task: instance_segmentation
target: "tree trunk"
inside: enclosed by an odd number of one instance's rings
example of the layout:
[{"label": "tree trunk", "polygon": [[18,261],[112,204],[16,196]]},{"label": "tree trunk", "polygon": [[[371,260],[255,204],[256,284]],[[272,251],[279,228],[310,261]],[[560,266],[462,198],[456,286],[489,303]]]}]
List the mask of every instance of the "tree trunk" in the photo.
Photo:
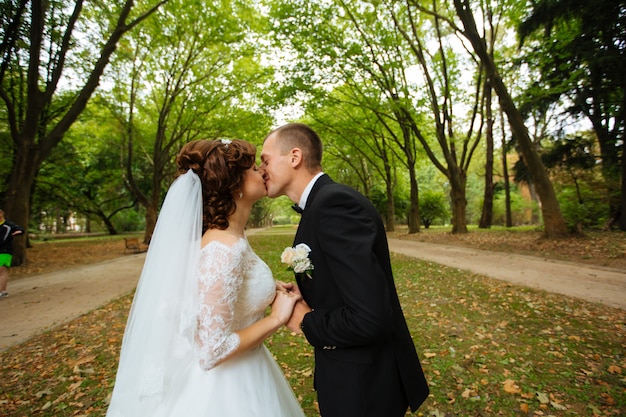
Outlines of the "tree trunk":
[{"label": "tree trunk", "polygon": [[490,228],[493,220],[493,199],[494,191],[493,176],[494,154],[493,125],[493,118],[491,106],[492,102],[491,87],[489,77],[485,81],[485,115],[487,120],[486,135],[486,150],[485,177],[484,194],[481,218],[479,222],[479,228]]},{"label": "tree trunk", "polygon": [[507,150],[506,144],[505,125],[504,118],[502,109],[500,109],[500,116],[502,132],[502,143],[501,147],[502,151],[502,155],[503,177],[505,193],[505,215],[506,219],[505,221],[506,227],[513,227],[511,208],[511,204],[510,183],[508,171]]},{"label": "tree trunk", "polygon": [[[621,163],[621,196],[619,204],[618,225],[619,229],[626,232],[626,143],[624,143],[623,131],[622,129]],[[623,94],[622,99],[622,110],[620,115],[621,119],[620,123],[623,129],[626,129],[626,94]],[[626,89],[626,85],[622,84],[622,88]]]},{"label": "tree trunk", "polygon": [[[400,106],[395,112],[402,132],[404,144],[403,148],[407,159],[406,161],[409,174],[410,184],[410,204],[408,222],[409,234],[420,232],[420,228],[421,222],[419,208],[419,187],[415,171],[415,151],[411,137],[411,133],[415,128],[415,124],[411,117],[409,112],[404,108]],[[397,97],[394,97],[395,103],[397,103]]]},{"label": "tree trunk", "polygon": [[466,208],[467,204],[466,195],[466,179],[464,174],[458,169],[454,170],[450,169],[450,195],[452,202],[452,234],[463,233],[467,233],[468,231],[467,227]]},{"label": "tree trunk", "polygon": [[[618,121],[619,115],[614,122],[615,129],[609,129],[610,123],[605,119],[605,115],[595,98],[590,107],[585,112],[593,127],[600,148],[601,170],[607,189],[608,212],[609,220],[609,226],[619,221],[622,203],[624,198],[622,186],[623,177],[622,173],[624,169],[620,167],[619,148],[618,143],[620,142],[619,129],[619,125],[624,126],[624,121]],[[623,104],[626,104],[626,95],[624,95]],[[621,115],[625,114],[626,110],[622,110]],[[624,158],[622,149],[622,162]]]},{"label": "tree trunk", "polygon": [[143,244],[149,245],[153,234],[155,229],[158,216],[158,209],[151,205],[144,206],[146,210],[145,219],[146,223]]},{"label": "tree trunk", "polygon": [[386,229],[389,233],[395,231],[395,206],[393,192],[393,185],[392,181],[391,168],[388,163],[385,163],[386,189],[387,198],[386,209],[387,216],[386,223]]},{"label": "tree trunk", "polygon": [[617,153],[615,139],[610,137],[611,135],[601,126],[596,126],[594,122],[594,130],[597,136],[600,149],[600,157],[602,161],[601,171],[607,188],[607,196],[609,217],[612,223],[619,221],[620,209],[623,198],[622,184],[623,180],[623,167],[621,167]]},{"label": "tree trunk", "polygon": [[112,222],[111,219],[102,213],[102,214],[101,218],[104,223],[109,235],[116,235],[119,233],[118,232]]},{"label": "tree trunk", "polygon": [[453,0],[458,14],[463,23],[465,30],[463,34],[471,43],[475,51],[485,66],[487,73],[493,83],[494,90],[500,99],[500,104],[508,119],[510,126],[518,141],[524,160],[534,184],[538,195],[541,201],[541,208],[543,217],[544,233],[547,238],[558,238],[567,234],[567,226],[561,212],[551,181],[538,153],[534,147],[524,124],[522,115],[516,107],[499,74],[496,65],[487,52],[486,47],[477,31],[476,24],[468,0]]},{"label": "tree trunk", "polygon": [[[125,33],[158,9],[166,0],[162,0],[146,12],[129,23],[126,22],[134,4],[134,0],[126,0],[109,38],[105,40],[99,56],[81,89],[65,114],[58,115],[58,122],[49,129],[42,121],[50,118],[49,112],[55,99],[55,94],[69,48],[69,43],[62,45],[58,52],[59,56],[54,68],[49,68],[43,79],[40,73],[44,65],[40,58],[47,53],[43,32],[50,29],[46,27],[47,3],[38,1],[31,2],[32,7],[29,37],[30,45],[27,68],[21,68],[26,74],[26,85],[17,87],[27,91],[27,98],[22,102],[11,102],[5,100],[15,152],[14,163],[7,191],[7,213],[13,216],[14,221],[27,229],[29,225],[31,194],[35,179],[42,164],[62,139],[64,135],[84,109],[96,88],[112,54],[115,52],[118,42]],[[27,239],[19,239],[14,246],[14,261],[17,266],[25,261]],[[76,20],[82,9],[82,1],[74,4],[74,13],[67,26],[65,34],[70,41]],[[24,92],[5,91],[4,79],[0,79],[0,87],[4,96],[17,96]],[[49,82],[44,82],[47,74]]]},{"label": "tree trunk", "polygon": [[410,177],[410,205],[408,222],[409,230],[409,234],[417,233],[420,232],[420,227],[419,198],[419,189],[414,166],[410,165],[409,171]]},{"label": "tree trunk", "polygon": [[[27,152],[22,149],[17,149],[14,165],[9,182],[4,210],[7,218],[28,230],[29,226],[31,196],[31,192],[35,179],[35,174],[38,170],[39,165],[35,160],[36,153],[32,152]],[[26,257],[27,239],[16,239],[14,242],[14,248],[12,264],[15,266],[23,265],[26,261]]]},{"label": "tree trunk", "polygon": [[626,232],[626,144],[622,144],[622,197],[620,203],[620,208],[618,224],[620,230]]}]

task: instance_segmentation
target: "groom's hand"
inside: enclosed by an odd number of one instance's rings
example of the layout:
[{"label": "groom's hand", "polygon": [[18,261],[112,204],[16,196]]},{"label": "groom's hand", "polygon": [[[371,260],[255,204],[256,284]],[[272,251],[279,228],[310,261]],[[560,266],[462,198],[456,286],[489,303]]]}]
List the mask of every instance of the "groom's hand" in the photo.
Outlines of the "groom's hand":
[{"label": "groom's hand", "polygon": [[291,331],[297,334],[303,334],[300,326],[301,326],[304,316],[312,310],[304,300],[300,300],[295,304],[293,312],[290,319],[286,324],[287,328]]},{"label": "groom's hand", "polygon": [[[287,283],[280,281],[276,281],[276,287],[277,291],[294,292],[294,287],[297,291],[297,285],[296,287],[293,283]],[[300,292],[296,291],[297,292],[299,293]]]}]

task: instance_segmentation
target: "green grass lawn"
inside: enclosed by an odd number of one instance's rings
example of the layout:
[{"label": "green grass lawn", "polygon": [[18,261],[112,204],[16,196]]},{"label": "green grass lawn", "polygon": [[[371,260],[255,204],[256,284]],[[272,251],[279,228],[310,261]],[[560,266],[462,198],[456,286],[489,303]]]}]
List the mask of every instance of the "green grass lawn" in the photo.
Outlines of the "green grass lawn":
[{"label": "green grass lawn", "polygon": [[[626,416],[626,311],[520,287],[456,269],[401,256],[393,256],[395,278],[407,320],[431,387],[431,395],[416,415],[431,416]],[[0,414],[7,417],[40,416],[104,416],[107,400],[113,386],[119,349],[131,300],[129,295],[0,354]],[[317,416],[315,393],[312,388],[313,362],[312,350],[305,340],[283,328],[266,342],[278,360],[308,416]],[[263,232],[249,236],[250,243],[275,273],[276,280],[292,280],[291,273],[279,262],[282,250],[291,244],[293,228],[272,228],[271,234]]]}]

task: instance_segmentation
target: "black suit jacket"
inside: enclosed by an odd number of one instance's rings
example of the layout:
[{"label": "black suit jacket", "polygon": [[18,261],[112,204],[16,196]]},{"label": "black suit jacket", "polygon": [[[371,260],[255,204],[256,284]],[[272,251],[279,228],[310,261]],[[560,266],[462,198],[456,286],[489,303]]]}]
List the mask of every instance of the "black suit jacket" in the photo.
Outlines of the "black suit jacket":
[{"label": "black suit jacket", "polygon": [[306,338],[315,348],[315,384],[322,416],[327,417],[404,416],[408,405],[415,411],[427,397],[429,390],[399,302],[393,278],[386,235],[380,216],[368,199],[352,188],[334,182],[324,174],[316,182],[309,196],[293,244],[306,243],[311,249],[310,257],[314,266],[312,276],[297,275],[296,280],[304,298],[313,311],[305,315],[302,326]]}]

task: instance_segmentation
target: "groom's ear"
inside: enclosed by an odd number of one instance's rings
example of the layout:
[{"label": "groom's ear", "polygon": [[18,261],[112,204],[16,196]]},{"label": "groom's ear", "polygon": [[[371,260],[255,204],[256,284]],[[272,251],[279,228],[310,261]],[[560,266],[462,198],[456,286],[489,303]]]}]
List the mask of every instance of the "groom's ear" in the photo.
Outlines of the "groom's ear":
[{"label": "groom's ear", "polygon": [[292,168],[296,168],[303,163],[303,156],[302,152],[300,148],[293,148],[290,155]]}]

